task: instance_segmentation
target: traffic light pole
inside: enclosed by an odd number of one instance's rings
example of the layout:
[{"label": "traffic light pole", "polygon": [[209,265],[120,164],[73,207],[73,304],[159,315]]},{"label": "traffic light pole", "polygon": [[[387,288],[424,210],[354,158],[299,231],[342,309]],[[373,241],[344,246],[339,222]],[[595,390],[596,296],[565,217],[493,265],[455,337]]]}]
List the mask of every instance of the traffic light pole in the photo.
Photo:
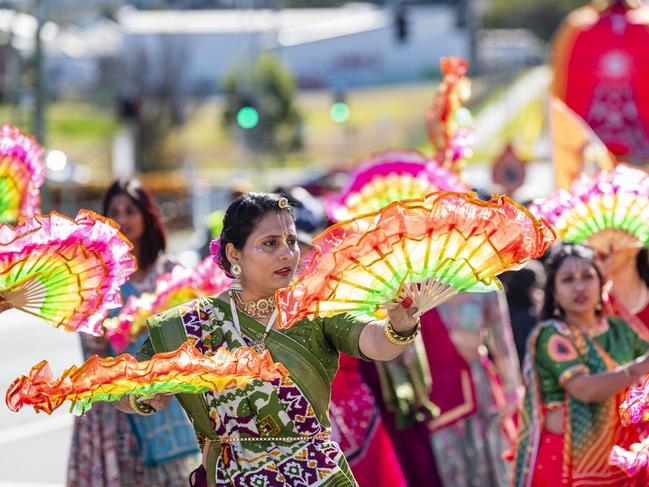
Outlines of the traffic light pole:
[{"label": "traffic light pole", "polygon": [[37,21],[37,27],[35,33],[34,67],[35,73],[34,88],[34,109],[33,132],[38,142],[42,145],[46,145],[45,134],[45,117],[46,97],[43,72],[43,48],[41,35],[45,20],[46,0],[35,0],[34,10],[33,11]]}]

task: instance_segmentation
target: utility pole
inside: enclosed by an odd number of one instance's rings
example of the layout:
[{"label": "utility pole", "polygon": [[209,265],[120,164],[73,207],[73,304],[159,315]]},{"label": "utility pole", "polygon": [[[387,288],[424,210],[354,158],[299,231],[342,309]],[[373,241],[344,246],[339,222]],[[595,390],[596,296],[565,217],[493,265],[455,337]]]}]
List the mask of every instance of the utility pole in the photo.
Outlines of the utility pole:
[{"label": "utility pole", "polygon": [[34,109],[33,132],[38,142],[42,145],[46,145],[45,136],[45,113],[46,97],[43,72],[43,48],[41,35],[43,26],[45,25],[46,0],[35,0],[33,12],[37,22],[37,27],[35,33],[34,68],[35,77],[34,82]]}]

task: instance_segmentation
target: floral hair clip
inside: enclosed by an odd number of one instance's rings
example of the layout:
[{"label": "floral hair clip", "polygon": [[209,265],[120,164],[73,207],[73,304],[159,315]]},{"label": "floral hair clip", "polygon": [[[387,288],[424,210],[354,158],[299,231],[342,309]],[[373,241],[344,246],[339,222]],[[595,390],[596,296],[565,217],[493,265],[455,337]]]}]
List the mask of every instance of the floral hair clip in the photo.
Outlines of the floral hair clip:
[{"label": "floral hair clip", "polygon": [[210,244],[210,252],[214,260],[218,265],[220,261],[220,250],[221,244],[220,237],[216,239],[212,240]]},{"label": "floral hair clip", "polygon": [[288,206],[288,202],[287,198],[283,197],[278,200],[278,205],[280,209],[283,209],[287,207]]}]

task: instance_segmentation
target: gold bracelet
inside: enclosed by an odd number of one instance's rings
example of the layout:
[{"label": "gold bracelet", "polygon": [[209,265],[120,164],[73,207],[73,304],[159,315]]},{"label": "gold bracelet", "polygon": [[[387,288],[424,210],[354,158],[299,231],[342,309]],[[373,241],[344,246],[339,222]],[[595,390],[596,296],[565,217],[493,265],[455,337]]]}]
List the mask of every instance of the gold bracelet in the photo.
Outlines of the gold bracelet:
[{"label": "gold bracelet", "polygon": [[417,322],[412,333],[407,336],[402,336],[397,333],[394,329],[390,320],[387,320],[384,326],[384,332],[385,336],[389,342],[395,345],[402,346],[407,345],[413,341],[419,333],[421,325],[419,319]]},{"label": "gold bracelet", "polygon": [[149,416],[154,414],[159,411],[155,408],[147,404],[141,403],[138,399],[137,395],[133,394],[129,394],[127,397],[127,401],[128,405],[136,414],[144,416]]}]

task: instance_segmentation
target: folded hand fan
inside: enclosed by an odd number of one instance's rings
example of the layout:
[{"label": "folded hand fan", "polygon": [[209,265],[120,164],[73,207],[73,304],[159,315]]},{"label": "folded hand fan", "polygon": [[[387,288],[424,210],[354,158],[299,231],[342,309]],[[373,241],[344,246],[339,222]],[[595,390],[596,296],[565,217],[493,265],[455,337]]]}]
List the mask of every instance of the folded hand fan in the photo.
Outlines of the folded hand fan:
[{"label": "folded hand fan", "polygon": [[501,285],[495,276],[504,271],[519,268],[528,260],[542,255],[555,239],[552,229],[545,221],[534,218],[526,209],[504,196],[483,201],[470,194],[435,192],[422,199],[397,201],[377,212],[334,225],[314,239],[315,252],[310,263],[302,272],[299,279],[289,287],[275,292],[283,328],[287,328],[304,318],[335,315],[340,313],[371,314],[378,308],[405,296],[412,298],[420,315],[461,291],[479,292],[497,289]]},{"label": "folded hand fan", "polygon": [[110,341],[114,349],[119,352],[125,349],[131,341],[138,337],[142,330],[146,327],[145,318],[203,296],[216,295],[229,288],[231,280],[215,262],[211,255],[192,268],[177,266],[170,272],[159,277],[154,292],[130,297],[125,306],[116,317],[104,321],[105,335]]},{"label": "folded hand fan", "polygon": [[401,150],[395,149],[375,153],[366,160],[362,160],[349,176],[349,181],[340,193],[327,195],[325,199],[326,211],[332,222],[350,219],[366,213],[374,212],[394,201],[406,199],[421,198],[433,191],[465,192],[470,190],[457,174],[415,150]]},{"label": "folded hand fan", "polygon": [[473,118],[470,112],[464,105],[471,95],[470,82],[466,75],[468,68],[468,62],[460,57],[443,57],[440,61],[440,67],[443,77],[436,91],[432,105],[426,115],[430,142],[436,151],[438,161],[447,167],[459,171],[459,162],[470,157],[473,153],[474,137]]},{"label": "folded hand fan", "polygon": [[619,468],[625,472],[629,477],[633,477],[643,472],[646,472],[649,465],[649,437],[637,443],[633,443],[629,450],[623,448],[619,446],[614,446],[610,454],[609,459],[610,464]]},{"label": "folded hand fan", "polygon": [[253,348],[241,347],[232,352],[222,347],[213,355],[208,356],[201,354],[191,343],[187,342],[176,351],[156,354],[150,360],[139,362],[131,355],[125,354],[116,357],[100,358],[94,355],[80,367],[73,366],[65,370],[60,378],[53,378],[47,361],[43,361],[32,368],[28,376],[22,376],[13,382],[6,393],[6,403],[10,410],[17,412],[24,406],[32,406],[37,412],[42,411],[50,414],[67,400],[72,402],[71,412],[77,416],[89,411],[94,403],[100,401],[116,401],[126,394],[136,394],[149,397],[159,393],[187,393],[198,394],[208,391],[221,391],[231,388],[243,387],[254,378],[269,381],[288,375],[288,371],[280,363],[274,363],[268,351],[260,356]]},{"label": "folded hand fan", "polygon": [[530,212],[542,217],[555,227],[558,237],[565,242],[585,244],[604,254],[608,254],[615,250],[638,247],[649,247],[649,174],[642,169],[619,163],[613,170],[601,172],[594,176],[583,175],[574,182],[570,191],[560,190],[545,198],[535,200],[530,207]]},{"label": "folded hand fan", "polygon": [[31,217],[38,212],[40,200],[39,189],[45,181],[45,169],[43,161],[43,149],[36,141],[19,130],[5,123],[0,130],[0,222],[9,223],[17,222],[21,218]]},{"label": "folded hand fan", "polygon": [[110,309],[118,308],[122,303],[119,288],[136,269],[135,260],[131,253],[132,246],[119,231],[115,223],[90,211],[81,210],[74,221],[53,211],[50,215],[37,215],[24,221],[18,226],[0,225],[0,301],[4,304],[45,319],[55,326],[70,331],[78,331],[96,335],[101,334],[101,323]]}]

